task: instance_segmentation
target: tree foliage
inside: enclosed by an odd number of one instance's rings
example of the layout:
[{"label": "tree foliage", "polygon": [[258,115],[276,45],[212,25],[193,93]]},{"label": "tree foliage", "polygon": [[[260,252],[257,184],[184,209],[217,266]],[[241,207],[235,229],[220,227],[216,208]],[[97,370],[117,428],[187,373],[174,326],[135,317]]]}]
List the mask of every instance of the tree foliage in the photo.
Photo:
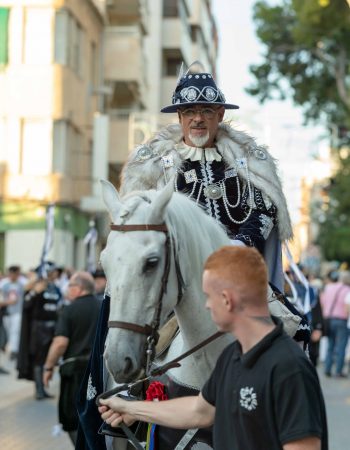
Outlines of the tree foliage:
[{"label": "tree foliage", "polygon": [[321,218],[319,238],[318,238],[324,257],[329,260],[347,261],[350,266],[350,197],[349,193],[350,183],[350,156],[349,151],[345,152],[345,157],[339,157],[338,169],[335,175],[332,179],[327,190],[328,197],[328,201],[323,204],[323,214],[317,216]]},{"label": "tree foliage", "polygon": [[261,103],[268,99],[292,97],[295,103],[302,106],[307,120],[325,121],[329,124],[350,125],[350,9],[346,0],[282,0],[278,6],[270,6],[268,2],[260,0],[256,3],[254,9],[254,18],[257,28],[257,35],[265,47],[262,64],[251,65],[250,69],[255,78],[254,84],[246,90],[251,94],[258,97]]}]

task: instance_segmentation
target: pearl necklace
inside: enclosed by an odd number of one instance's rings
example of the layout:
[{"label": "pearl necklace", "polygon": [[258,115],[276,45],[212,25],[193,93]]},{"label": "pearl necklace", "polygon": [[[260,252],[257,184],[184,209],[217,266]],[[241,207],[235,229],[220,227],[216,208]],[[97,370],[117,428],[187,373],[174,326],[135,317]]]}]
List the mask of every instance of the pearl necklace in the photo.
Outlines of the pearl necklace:
[{"label": "pearl necklace", "polygon": [[[231,214],[229,208],[235,209],[241,202],[241,190],[238,175],[236,175],[237,191],[237,200],[235,204],[231,204],[228,199],[226,191],[225,180],[223,179],[218,182],[210,184],[206,186],[204,181],[195,176],[191,182],[193,182],[193,186],[189,194],[185,194],[189,199],[193,197],[198,183],[199,185],[199,189],[195,201],[197,205],[203,190],[206,197],[212,200],[217,200],[222,197],[225,210],[230,221],[236,224],[242,224],[247,221],[251,214],[253,209],[253,195],[247,163],[245,158],[242,158],[239,162],[240,168],[245,168],[248,191],[249,205],[249,210],[246,216],[241,220],[234,219]],[[178,168],[174,178],[174,190],[178,192],[177,182],[178,174],[180,173],[184,175],[184,171]]]}]

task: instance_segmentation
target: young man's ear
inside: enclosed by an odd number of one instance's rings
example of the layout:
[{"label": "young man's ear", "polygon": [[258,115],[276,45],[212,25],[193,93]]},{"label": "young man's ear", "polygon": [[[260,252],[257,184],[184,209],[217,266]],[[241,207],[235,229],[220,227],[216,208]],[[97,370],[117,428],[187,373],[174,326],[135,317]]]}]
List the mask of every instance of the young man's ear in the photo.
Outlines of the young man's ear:
[{"label": "young man's ear", "polygon": [[231,311],[232,309],[232,299],[230,294],[227,290],[223,290],[222,295],[222,300],[224,305],[228,311]]}]

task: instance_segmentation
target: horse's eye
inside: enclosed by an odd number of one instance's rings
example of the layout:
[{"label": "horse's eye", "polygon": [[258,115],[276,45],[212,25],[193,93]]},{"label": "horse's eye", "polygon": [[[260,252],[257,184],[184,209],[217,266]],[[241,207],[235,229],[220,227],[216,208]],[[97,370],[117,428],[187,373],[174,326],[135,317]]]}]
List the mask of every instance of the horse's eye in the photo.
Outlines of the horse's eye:
[{"label": "horse's eye", "polygon": [[143,270],[146,273],[153,271],[158,265],[159,261],[159,258],[157,257],[151,257],[146,259],[145,264]]}]

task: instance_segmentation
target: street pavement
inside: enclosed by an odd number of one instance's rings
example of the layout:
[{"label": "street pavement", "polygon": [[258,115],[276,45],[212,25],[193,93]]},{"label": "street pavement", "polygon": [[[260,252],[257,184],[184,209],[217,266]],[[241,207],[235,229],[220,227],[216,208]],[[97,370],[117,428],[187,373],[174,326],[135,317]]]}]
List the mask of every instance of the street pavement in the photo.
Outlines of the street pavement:
[{"label": "street pavement", "polygon": [[[33,396],[34,390],[33,382],[22,380],[17,380],[13,363],[6,362],[5,357],[1,357],[2,366],[11,371],[9,375],[0,374],[0,450],[70,450],[74,447],[64,431],[53,436],[53,430],[57,424],[57,405],[59,377],[56,373],[49,392],[55,395],[54,399],[36,401]],[[322,365],[319,369],[320,379],[326,402],[328,421],[330,450],[346,450],[350,448],[350,378],[343,379],[325,378],[322,373]]]}]

